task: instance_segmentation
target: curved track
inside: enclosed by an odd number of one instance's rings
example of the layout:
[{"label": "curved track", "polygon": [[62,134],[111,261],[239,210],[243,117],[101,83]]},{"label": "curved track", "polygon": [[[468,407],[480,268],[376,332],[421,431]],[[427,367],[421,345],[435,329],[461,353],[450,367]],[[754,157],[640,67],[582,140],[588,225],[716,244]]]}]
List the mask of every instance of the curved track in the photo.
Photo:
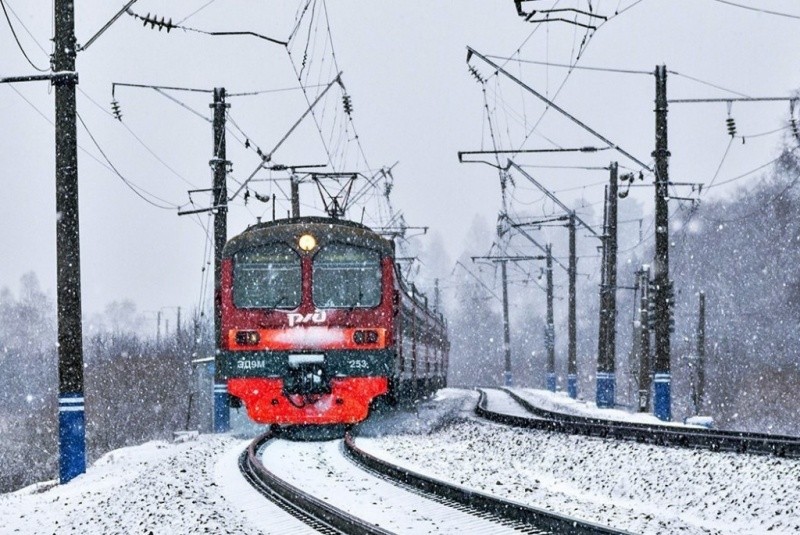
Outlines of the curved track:
[{"label": "curved track", "polygon": [[609,534],[623,534],[627,532],[595,524],[506,500],[438,480],[393,464],[378,458],[360,449],[356,446],[352,436],[348,433],[345,439],[345,453],[357,463],[378,474],[425,494],[434,500],[495,522],[500,526],[506,526],[524,533],[534,533],[568,535]]},{"label": "curved track", "polygon": [[528,413],[524,416],[488,410],[485,391],[481,390],[481,397],[475,411],[478,416],[493,421],[511,426],[606,438],[611,438],[659,445],[765,455],[774,455],[779,457],[800,458],[800,437],[774,435],[716,430],[688,427],[613,421],[560,413],[538,408],[517,394],[507,389],[501,389]]},{"label": "curved track", "polygon": [[[322,473],[311,475],[311,481],[326,477],[335,481],[334,485],[341,484],[340,470],[355,472],[352,486],[336,487],[335,494],[346,496],[331,496],[323,500],[283,480],[279,475],[283,467],[274,464],[279,457],[271,460],[275,473],[265,467],[269,459],[262,460],[262,455],[270,455],[269,442],[275,437],[273,433],[267,433],[255,439],[240,457],[239,466],[246,478],[260,493],[319,532],[327,534],[339,533],[356,534],[390,534],[386,526],[397,532],[454,533],[510,533],[583,535],[588,533],[611,534],[627,533],[507,501],[435,480],[381,460],[359,449],[348,433],[344,442],[300,443],[296,446],[276,443],[277,451],[297,451],[302,464],[324,466]],[[385,517],[380,528],[373,511],[359,509],[357,516],[353,513],[358,501],[374,502]],[[309,449],[321,452],[309,462]],[[338,463],[331,463],[327,456],[339,457]],[[391,522],[384,521],[389,512],[393,518]],[[326,493],[315,487],[318,497]]]},{"label": "curved track", "polygon": [[242,454],[239,461],[240,470],[245,477],[258,491],[290,513],[321,533],[331,534],[378,535],[390,535],[391,532],[370,524],[340,509],[336,508],[290,484],[281,479],[265,468],[259,458],[260,450],[275,436],[271,431],[255,439]]}]

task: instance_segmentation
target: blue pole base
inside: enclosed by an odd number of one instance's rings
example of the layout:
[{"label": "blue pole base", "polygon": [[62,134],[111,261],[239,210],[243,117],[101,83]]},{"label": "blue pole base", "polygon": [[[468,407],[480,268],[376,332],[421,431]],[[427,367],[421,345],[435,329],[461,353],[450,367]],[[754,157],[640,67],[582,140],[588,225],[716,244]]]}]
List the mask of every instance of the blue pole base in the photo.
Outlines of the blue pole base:
[{"label": "blue pole base", "polygon": [[556,374],[554,373],[549,373],[548,372],[546,382],[547,380],[547,390],[554,392],[556,391]]},{"label": "blue pole base", "polygon": [[569,397],[573,399],[577,398],[578,389],[577,384],[577,375],[568,375],[567,381],[568,393]]},{"label": "blue pole base", "polygon": [[662,421],[671,421],[671,373],[656,373],[654,376],[654,415]]},{"label": "blue pole base", "polygon": [[59,399],[59,478],[62,484],[66,483],[85,472],[86,468],[85,443],[85,413],[83,392],[60,394]]},{"label": "blue pole base", "polygon": [[506,371],[505,373],[504,371],[504,386],[509,387],[513,386],[513,383],[512,374],[510,371]]},{"label": "blue pole base", "polygon": [[227,433],[230,429],[230,420],[229,397],[226,383],[214,383],[214,433]]},{"label": "blue pole base", "polygon": [[601,408],[613,408],[615,405],[615,373],[611,372],[597,372],[597,379],[596,402],[597,406]]}]

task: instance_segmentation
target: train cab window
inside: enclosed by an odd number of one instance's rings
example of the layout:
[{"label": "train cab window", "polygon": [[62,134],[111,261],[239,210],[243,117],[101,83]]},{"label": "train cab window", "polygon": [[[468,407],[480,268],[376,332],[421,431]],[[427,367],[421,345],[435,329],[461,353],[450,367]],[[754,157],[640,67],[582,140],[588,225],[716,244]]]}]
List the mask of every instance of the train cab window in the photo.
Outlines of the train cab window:
[{"label": "train cab window", "polygon": [[239,308],[277,308],[294,309],[300,305],[301,297],[301,268],[299,255],[288,245],[283,243],[275,243],[240,251],[234,255],[233,296],[235,306]]},{"label": "train cab window", "polygon": [[377,306],[381,299],[381,272],[380,253],[371,249],[339,243],[330,243],[322,248],[314,257],[313,268],[313,299],[316,306],[324,308],[371,308]]}]

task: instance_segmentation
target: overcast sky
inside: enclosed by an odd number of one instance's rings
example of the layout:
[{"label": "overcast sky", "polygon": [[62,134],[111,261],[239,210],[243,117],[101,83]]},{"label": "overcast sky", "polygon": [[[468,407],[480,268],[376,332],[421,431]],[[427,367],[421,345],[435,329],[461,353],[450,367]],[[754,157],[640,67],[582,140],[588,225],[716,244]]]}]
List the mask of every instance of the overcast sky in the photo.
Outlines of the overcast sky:
[{"label": "overcast sky", "polygon": [[[496,141],[501,148],[518,148],[544,109],[540,102],[474,58],[472,63],[487,81],[483,87],[469,73],[465,62],[467,45],[486,53],[556,63],[573,62],[585,34],[582,29],[561,22],[535,26],[517,17],[512,0],[374,2],[363,0],[325,0],[337,59],[354,106],[353,119],[366,159],[353,152],[343,161],[362,170],[395,164],[393,205],[404,212],[409,225],[427,226],[441,235],[451,258],[462,250],[466,233],[476,213],[493,222],[501,203],[497,172],[486,165],[459,165],[456,152],[491,147],[485,104],[491,109]],[[230,93],[297,87],[297,81],[284,48],[253,37],[214,37],[194,32],[152,30],[125,15],[79,57],[78,112],[108,157],[125,177],[174,207],[188,202],[187,189],[210,187],[211,124],[152,90],[118,88],[115,94],[124,115],[122,124],[109,115],[112,81],[212,89],[223,85]],[[799,87],[800,19],[754,12],[713,0],[644,0],[592,33],[577,65],[646,71],[663,62],[676,73],[669,76],[670,98],[725,97],[733,94],[690,79],[696,78],[747,96],[786,96]],[[132,298],[142,310],[198,304],[207,242],[203,225],[209,218],[177,217],[175,208],[159,209],[141,200],[108,168],[83,127],[79,126],[80,202],[84,312],[99,312],[109,301]],[[16,287],[23,272],[35,270],[45,289],[55,296],[55,221],[53,95],[47,83],[0,85],[0,157],[4,197],[0,217],[0,286]],[[575,70],[556,97],[562,107],[649,165],[654,144],[653,75]],[[180,21],[206,5],[183,24],[209,31],[253,31],[284,40],[291,32],[298,7],[308,1],[139,0],[132,9]],[[708,183],[714,177],[731,140],[725,131],[726,104],[670,106],[671,180]],[[301,94],[295,91],[231,98],[230,117],[262,149],[271,149],[306,108]],[[10,15],[24,48],[37,66],[47,66],[51,34],[51,1],[2,0],[20,17],[37,42]],[[569,203],[601,203],[605,172],[532,168],[528,170]],[[716,178],[720,183],[758,167],[777,157],[783,132],[733,141]],[[551,109],[523,146],[527,148],[602,146],[600,142]],[[783,103],[732,105],[739,134],[754,135],[785,127],[789,106]],[[277,163],[325,163],[325,153],[313,123],[307,120],[273,156]],[[76,34],[84,44],[125,2],[76,1]],[[517,161],[532,165],[606,166],[612,159],[637,172],[641,166],[607,150],[595,155],[521,155]],[[539,92],[554,96],[568,71],[511,61],[505,66]],[[0,19],[0,77],[33,73],[17,47],[5,20]],[[235,202],[230,210],[229,235],[234,236],[259,216],[272,217],[270,204]],[[513,213],[550,213],[554,210],[517,175]],[[229,159],[234,163],[230,188],[256,168],[258,156],[229,136]],[[741,4],[800,16],[800,7],[790,0],[736,0]],[[200,114],[210,117],[208,93],[172,94]],[[593,8],[605,15],[634,4],[634,0],[593,0]],[[703,200],[726,194],[759,178],[758,173],[703,194]],[[276,183],[253,184],[263,194],[277,193],[279,215],[289,207]],[[300,194],[305,205],[318,205],[316,190],[304,185]],[[642,188],[631,194],[651,210],[653,191]],[[534,3],[586,8],[586,0],[551,1]],[[367,206],[366,223],[377,221],[374,206]],[[315,17],[324,17],[325,6],[318,0]],[[197,207],[207,206],[207,197],[197,196]],[[350,216],[360,219],[360,207]]]}]

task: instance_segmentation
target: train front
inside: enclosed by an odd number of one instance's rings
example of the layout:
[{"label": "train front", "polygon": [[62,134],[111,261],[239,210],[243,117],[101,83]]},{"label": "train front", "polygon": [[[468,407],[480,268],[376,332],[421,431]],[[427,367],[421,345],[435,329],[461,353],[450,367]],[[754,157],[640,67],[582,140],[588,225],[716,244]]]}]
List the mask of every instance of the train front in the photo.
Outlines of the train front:
[{"label": "train front", "polygon": [[350,424],[366,419],[372,399],[387,392],[395,353],[393,349],[394,295],[393,247],[391,243],[359,224],[320,218],[299,218],[256,225],[228,242],[224,251],[219,298],[221,302],[221,352],[217,359],[220,375],[227,380],[228,392],[242,400],[252,420],[259,422],[289,425],[300,424]]}]

